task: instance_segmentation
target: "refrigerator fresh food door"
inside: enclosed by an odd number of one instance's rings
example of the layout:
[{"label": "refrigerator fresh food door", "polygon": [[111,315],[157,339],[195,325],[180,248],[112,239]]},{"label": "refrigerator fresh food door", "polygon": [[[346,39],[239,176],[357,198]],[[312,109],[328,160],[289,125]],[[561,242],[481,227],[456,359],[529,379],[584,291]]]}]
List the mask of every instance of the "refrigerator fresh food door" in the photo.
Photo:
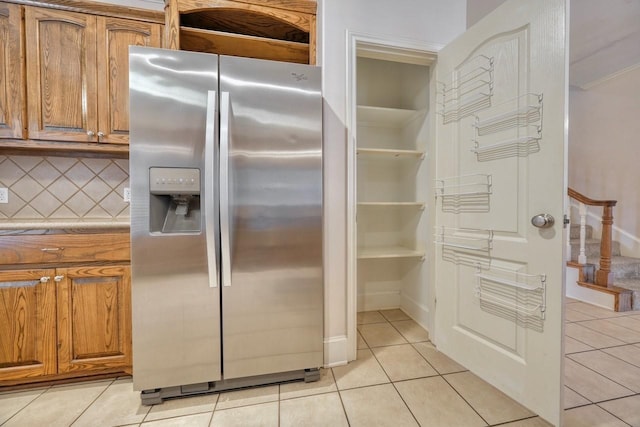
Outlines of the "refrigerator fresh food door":
[{"label": "refrigerator fresh food door", "polygon": [[218,212],[217,129],[216,94],[218,82],[218,57],[214,55],[139,47],[130,47],[130,89],[131,135],[130,150],[132,270],[133,344],[133,378],[136,391],[215,381],[221,379],[220,330],[220,294],[218,284]]},{"label": "refrigerator fresh food door", "polygon": [[227,171],[226,176],[221,176],[222,293],[224,379],[321,367],[323,360],[322,188],[322,105],[320,68],[310,66],[234,57],[220,56],[221,171]]}]

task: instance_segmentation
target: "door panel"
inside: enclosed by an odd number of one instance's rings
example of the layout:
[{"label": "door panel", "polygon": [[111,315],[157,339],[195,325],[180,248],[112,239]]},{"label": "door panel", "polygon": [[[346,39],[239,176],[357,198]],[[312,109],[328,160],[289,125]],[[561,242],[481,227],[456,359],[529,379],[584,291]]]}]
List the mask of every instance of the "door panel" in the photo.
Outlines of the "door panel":
[{"label": "door panel", "polygon": [[[224,123],[225,97],[221,98],[221,132],[229,126],[229,206],[221,205],[221,210],[229,209],[229,252],[225,253],[225,243],[223,239],[223,326],[224,378],[232,378],[296,370],[322,366],[323,353],[322,216],[322,158],[320,69],[300,65],[222,56],[220,60],[220,91],[229,93],[228,123]],[[221,134],[221,154],[226,136]],[[224,272],[225,265],[230,265],[230,271]],[[224,239],[225,224],[221,222]]]},{"label": "door panel", "polygon": [[[131,233],[134,369],[134,389],[141,390],[215,381],[221,379],[220,289],[211,286],[218,255],[207,251],[217,246],[206,241],[217,221],[215,191],[209,191],[217,182],[217,176],[213,170],[217,161],[206,162],[205,158],[212,155],[205,147],[206,136],[215,134],[216,105],[208,106],[208,91],[216,91],[218,84],[218,58],[214,55],[183,51],[132,46],[130,50],[130,103],[132,112],[130,154],[131,176]],[[200,232],[164,233],[154,225],[159,218],[161,227],[169,211],[171,204],[169,195],[150,195],[150,167],[196,168],[200,170],[200,210],[190,209],[190,218],[200,217]],[[205,218],[215,224],[208,228]]]},{"label": "door panel", "polygon": [[[29,138],[40,139],[87,142],[95,141],[95,137],[87,134],[90,130],[94,136],[97,131],[96,68],[96,17],[83,14],[27,7],[25,11],[26,39],[26,64],[28,87],[27,105],[29,121]],[[62,98],[66,102],[59,102]]]},{"label": "door panel", "polygon": [[98,59],[98,71],[99,130],[103,135],[98,142],[125,144],[129,142],[129,45],[160,47],[161,39],[161,25],[114,18],[99,17],[97,21]]},{"label": "door panel", "polygon": [[[565,165],[566,69],[565,0],[523,1],[508,1],[439,53],[436,74],[441,114],[437,119],[436,224],[442,245],[436,255],[436,300],[435,339],[439,349],[512,397],[554,424],[560,423],[562,372],[563,233],[562,222],[566,192]],[[546,212],[557,218],[553,228],[539,229],[529,223],[532,216]]]},{"label": "door panel", "polygon": [[131,369],[131,315],[130,292],[130,271],[128,266],[115,266],[111,267],[87,267],[56,269],[58,308],[59,372],[66,372],[82,370],[106,370],[114,368]]},{"label": "door panel", "polygon": [[0,272],[0,384],[5,380],[11,380],[55,374],[57,370],[56,361],[56,302],[55,285],[53,281],[54,270],[17,270]]},{"label": "door panel", "polygon": [[21,5],[0,3],[0,65],[0,111],[0,138],[23,138],[24,95],[24,74],[22,57],[23,41],[23,32],[21,18]]}]

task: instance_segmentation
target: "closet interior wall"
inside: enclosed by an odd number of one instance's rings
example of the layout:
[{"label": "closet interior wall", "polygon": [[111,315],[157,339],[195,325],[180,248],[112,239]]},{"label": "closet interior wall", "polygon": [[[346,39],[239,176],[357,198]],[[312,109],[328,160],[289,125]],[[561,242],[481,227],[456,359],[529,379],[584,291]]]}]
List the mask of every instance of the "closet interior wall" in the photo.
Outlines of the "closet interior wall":
[{"label": "closet interior wall", "polygon": [[406,62],[406,58],[382,57],[369,57],[368,52],[358,52],[356,75],[357,121],[357,185],[357,245],[358,249],[357,280],[357,312],[399,308],[423,325],[427,325],[428,271],[426,252],[434,234],[427,229],[430,205],[427,154],[430,116],[430,97],[429,88],[430,68],[426,65]]}]

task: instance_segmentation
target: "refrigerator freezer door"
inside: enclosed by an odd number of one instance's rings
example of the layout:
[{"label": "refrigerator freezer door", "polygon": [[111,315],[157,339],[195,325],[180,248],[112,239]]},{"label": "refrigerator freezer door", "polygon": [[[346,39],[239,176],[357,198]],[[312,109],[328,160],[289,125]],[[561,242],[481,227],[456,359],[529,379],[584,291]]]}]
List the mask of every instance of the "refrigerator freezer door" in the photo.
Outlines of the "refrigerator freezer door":
[{"label": "refrigerator freezer door", "polygon": [[[212,381],[221,379],[220,334],[220,289],[212,287],[208,267],[211,250],[217,251],[217,236],[207,244],[206,232],[217,234],[217,216],[217,182],[205,182],[217,180],[216,161],[205,162],[205,157],[215,157],[217,144],[215,101],[213,109],[207,109],[209,90],[218,90],[218,57],[214,55],[139,47],[130,47],[130,104],[131,118],[130,177],[132,189],[131,208],[133,337],[133,378],[136,391]],[[175,210],[175,202],[185,199],[180,195],[150,194],[150,168],[173,168],[160,170],[200,169],[200,196],[190,195],[189,209]],[[176,220],[178,215],[195,215],[189,219],[198,223],[187,231],[164,233],[161,227],[149,226],[167,212]],[[204,153],[207,128],[215,135],[208,152]],[[208,228],[204,218],[212,218]],[[211,259],[217,263],[217,252]]]},{"label": "refrigerator freezer door", "polygon": [[220,230],[229,235],[229,251],[222,250],[223,266],[230,265],[230,282],[222,286],[223,316],[223,354],[225,379],[319,367],[323,361],[322,191],[322,117],[321,76],[319,67],[242,58],[220,56],[220,93],[229,92],[229,110],[220,114],[228,119],[221,127],[228,126],[228,177],[229,207],[221,206],[229,212],[229,230]]}]

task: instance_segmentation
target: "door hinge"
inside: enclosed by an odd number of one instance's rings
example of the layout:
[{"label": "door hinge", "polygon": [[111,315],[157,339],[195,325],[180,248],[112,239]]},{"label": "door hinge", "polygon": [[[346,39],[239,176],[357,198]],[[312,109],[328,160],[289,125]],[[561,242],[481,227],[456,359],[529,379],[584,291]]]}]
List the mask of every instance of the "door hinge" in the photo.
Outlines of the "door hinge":
[{"label": "door hinge", "polygon": [[567,228],[567,227],[570,223],[571,222],[567,214],[564,215],[563,224],[563,228]]}]

